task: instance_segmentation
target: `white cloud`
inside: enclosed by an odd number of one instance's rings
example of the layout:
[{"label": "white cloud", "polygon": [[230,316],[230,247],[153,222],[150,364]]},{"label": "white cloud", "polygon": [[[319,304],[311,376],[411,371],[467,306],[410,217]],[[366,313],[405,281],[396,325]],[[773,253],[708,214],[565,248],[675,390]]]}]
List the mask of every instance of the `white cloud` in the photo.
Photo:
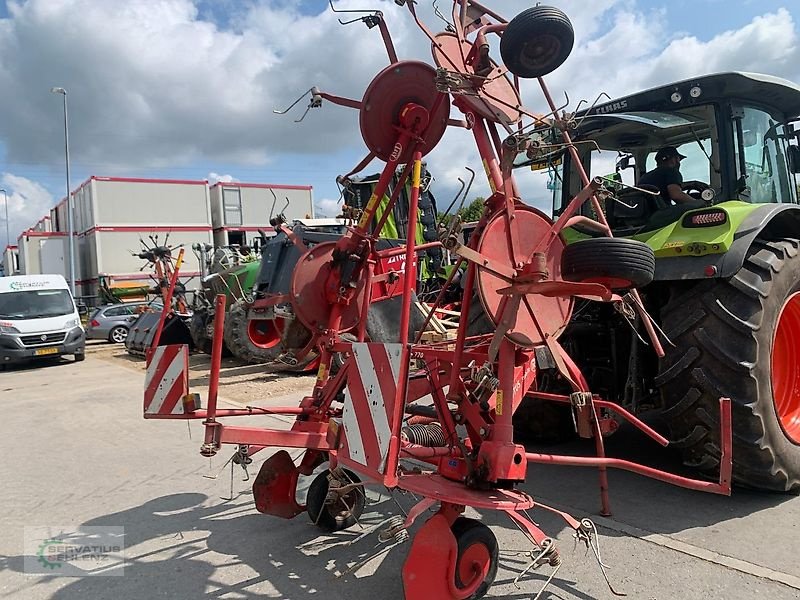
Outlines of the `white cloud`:
[{"label": "white cloud", "polygon": [[[6,243],[15,244],[18,233],[33,225],[44,216],[49,216],[49,211],[55,201],[52,195],[40,184],[29,179],[9,173],[3,173],[0,177],[0,188],[5,189],[8,197],[8,209],[9,225],[11,240],[1,245],[5,247]],[[5,207],[3,207],[0,217],[3,221],[3,226],[0,230],[0,239],[5,240]]]},{"label": "white cloud", "polygon": [[328,217],[334,217],[341,213],[341,203],[337,200],[326,198],[324,198],[315,202],[315,213],[317,218]]},{"label": "white cloud", "polygon": [[210,172],[207,177],[210,185],[212,185],[218,182],[228,183],[230,182],[239,181],[231,175],[227,174],[222,175],[215,172]]},{"label": "white cloud", "polygon": [[[310,112],[302,123],[293,123],[305,111],[306,98],[286,116],[273,115],[272,108],[284,108],[313,85],[331,93],[360,99],[373,76],[389,62],[378,31],[357,23],[344,27],[322,2],[317,15],[301,15],[291,2],[256,0],[236,6],[236,12],[221,26],[204,19],[190,0],[131,0],[121,3],[87,0],[32,0],[7,2],[9,17],[0,21],[0,137],[8,163],[62,166],[61,99],[49,93],[50,86],[61,85],[69,91],[71,153],[74,172],[120,174],[180,168],[197,163],[236,166],[246,173],[275,161],[275,157],[352,154],[353,161],[328,174],[329,188],[320,187],[312,158],[296,158],[298,168],[315,175],[314,187],[323,197],[335,195],[334,175],[348,171],[365,152],[358,127],[358,112],[328,103]],[[797,26],[790,12],[784,9],[755,18],[740,28],[705,39],[669,32],[665,10],[644,10],[636,0],[555,0],[573,21],[577,46],[562,68],[547,79],[558,102],[568,90],[573,110],[580,99],[593,100],[601,90],[615,96],[704,72],[745,68],[800,80],[800,55]],[[489,194],[470,132],[451,130],[427,158],[440,204],[446,205],[458,190],[458,177],[466,178],[466,165],[479,171],[470,196]],[[430,61],[429,44],[404,9],[390,0],[373,0],[370,6],[383,11],[400,57]],[[546,208],[550,195],[542,186],[542,176],[520,177],[525,198]],[[546,109],[536,82],[526,82],[522,91],[525,105],[538,112]],[[519,0],[496,0],[491,7],[509,17],[521,9]],[[442,27],[427,2],[416,6],[426,23],[436,31]],[[364,8],[361,0],[336,1],[338,9]],[[317,202],[323,212],[338,212],[329,198]],[[38,208],[23,225],[34,223],[44,213]]]}]

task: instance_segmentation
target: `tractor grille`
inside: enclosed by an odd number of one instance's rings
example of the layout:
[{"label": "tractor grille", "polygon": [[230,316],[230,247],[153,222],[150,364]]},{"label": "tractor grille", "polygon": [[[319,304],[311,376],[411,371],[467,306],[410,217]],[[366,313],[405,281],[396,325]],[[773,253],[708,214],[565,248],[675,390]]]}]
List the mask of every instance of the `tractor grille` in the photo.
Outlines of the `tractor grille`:
[{"label": "tractor grille", "polygon": [[20,340],[24,346],[33,346],[57,344],[62,343],[66,337],[66,332],[54,332],[56,333],[37,334],[21,336]]}]

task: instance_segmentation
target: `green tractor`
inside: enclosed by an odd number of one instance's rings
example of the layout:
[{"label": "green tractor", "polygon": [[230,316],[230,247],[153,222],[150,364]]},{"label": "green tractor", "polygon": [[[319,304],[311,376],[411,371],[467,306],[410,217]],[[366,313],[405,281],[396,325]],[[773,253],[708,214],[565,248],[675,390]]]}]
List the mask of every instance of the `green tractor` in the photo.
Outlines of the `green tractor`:
[{"label": "green tractor", "polygon": [[[747,73],[722,73],[682,81],[607,102],[575,116],[574,140],[584,167],[591,176],[602,176],[613,193],[602,207],[614,235],[641,241],[651,246],[656,258],[655,278],[641,290],[645,305],[664,334],[665,357],[658,359],[646,340],[642,325],[630,312],[605,304],[587,302],[577,306],[561,342],[588,376],[591,389],[635,411],[658,410],[671,431],[672,446],[679,448],[686,464],[715,478],[720,464],[719,397],[733,399],[734,480],[742,485],[774,491],[800,491],[800,215],[796,173],[800,172],[800,147],[793,122],[800,119],[800,86],[774,77]],[[673,147],[684,157],[680,164],[684,190],[694,201],[670,207],[656,189],[636,185],[655,165],[656,152],[664,147]],[[555,215],[559,214],[582,186],[579,169],[566,151],[549,156],[544,163],[551,171]],[[614,269],[615,257],[596,255],[582,267],[606,276]],[[568,252],[598,233],[573,227],[564,232]],[[584,214],[591,217],[592,207],[587,203]],[[592,274],[571,274],[579,279]]]},{"label": "green tractor", "polygon": [[274,359],[277,354],[280,336],[276,336],[275,351],[270,348],[253,344],[248,333],[248,323],[245,305],[249,298],[259,272],[259,257],[257,253],[233,247],[216,249],[210,256],[206,254],[210,249],[196,244],[194,249],[207,272],[203,277],[201,284],[201,291],[196,295],[193,313],[189,328],[196,348],[201,351],[210,354],[212,345],[214,322],[214,300],[216,295],[223,293],[226,297],[226,310],[223,352],[245,362],[252,363],[267,362]]}]

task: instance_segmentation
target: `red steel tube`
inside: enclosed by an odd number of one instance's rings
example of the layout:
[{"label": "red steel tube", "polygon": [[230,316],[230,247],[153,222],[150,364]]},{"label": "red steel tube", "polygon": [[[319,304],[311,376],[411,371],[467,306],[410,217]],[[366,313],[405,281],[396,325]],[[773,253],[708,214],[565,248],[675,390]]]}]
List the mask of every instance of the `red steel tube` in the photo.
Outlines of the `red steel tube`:
[{"label": "red steel tube", "polygon": [[151,343],[151,348],[157,347],[163,330],[167,315],[172,310],[171,306],[173,293],[177,282],[179,270],[183,262],[184,250],[185,249],[181,248],[165,295],[162,299],[163,305],[157,328]]},{"label": "red steel tube", "polygon": [[[669,440],[654,430],[634,415],[616,403],[599,399],[593,399],[594,405],[611,411],[617,413],[659,444],[665,447],[669,445]],[[542,392],[530,392],[529,395],[540,399],[570,404],[571,402],[567,396]]]},{"label": "red steel tube", "polygon": [[689,489],[726,495],[729,494],[729,488],[722,484],[692,479],[665,472],[657,469],[622,459],[589,457],[580,457],[535,453],[526,453],[527,462],[567,466],[596,467],[604,466],[632,472],[677,486]]},{"label": "red steel tube", "polygon": [[[281,415],[292,416],[312,414],[315,410],[311,408],[291,407],[278,407],[272,408],[250,407],[251,408],[233,409],[217,409],[214,413],[215,417],[251,416],[260,415]],[[182,419],[186,420],[195,419],[206,419],[209,415],[208,411],[201,409],[191,413],[170,415],[157,415],[158,420],[169,419]]]},{"label": "red steel tube", "polygon": [[217,294],[215,301],[214,329],[212,349],[207,412],[208,419],[213,420],[216,414],[222,350],[225,314],[226,298],[224,294]]},{"label": "red steel tube", "polygon": [[410,351],[408,343],[408,331],[410,315],[411,294],[416,285],[415,251],[418,204],[420,192],[421,165],[422,151],[416,150],[413,155],[413,163],[411,196],[409,202],[408,221],[406,247],[406,267],[403,292],[400,325],[400,342],[402,350],[397,389],[391,424],[392,428],[385,472],[386,484],[390,486],[395,485],[397,481],[397,469],[399,456],[400,432],[408,388],[408,381],[410,357]]}]

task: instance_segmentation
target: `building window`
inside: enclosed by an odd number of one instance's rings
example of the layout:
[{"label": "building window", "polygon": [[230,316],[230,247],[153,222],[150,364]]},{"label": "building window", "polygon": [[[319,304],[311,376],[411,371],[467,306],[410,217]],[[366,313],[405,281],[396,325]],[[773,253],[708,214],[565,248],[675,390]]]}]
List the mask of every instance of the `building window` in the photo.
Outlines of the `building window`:
[{"label": "building window", "polygon": [[223,201],[224,221],[226,225],[237,226],[242,225],[242,211],[240,191],[238,188],[223,188],[222,192],[223,196]]}]

